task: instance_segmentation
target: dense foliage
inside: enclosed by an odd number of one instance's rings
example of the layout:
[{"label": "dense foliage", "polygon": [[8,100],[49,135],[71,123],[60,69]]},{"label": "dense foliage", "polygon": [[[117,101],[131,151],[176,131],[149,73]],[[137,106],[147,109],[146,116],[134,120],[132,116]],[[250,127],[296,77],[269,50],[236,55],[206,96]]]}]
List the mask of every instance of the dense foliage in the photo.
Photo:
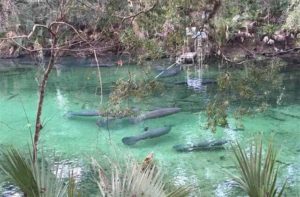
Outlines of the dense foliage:
[{"label": "dense foliage", "polygon": [[[18,1],[0,0],[0,36],[13,37],[26,35],[31,31],[34,24],[47,25],[54,21],[63,21],[75,27],[84,38],[98,47],[100,53],[104,51],[127,52],[141,60],[148,58],[158,58],[164,55],[177,56],[183,49],[189,50],[189,43],[185,42],[185,28],[195,26],[198,30],[203,29],[209,33],[209,39],[211,46],[209,53],[221,53],[223,47],[233,40],[241,42],[248,40],[262,41],[265,35],[275,40],[278,36],[283,35],[284,29],[286,38],[296,39],[299,29],[299,1],[295,0],[290,1],[286,0],[249,0],[245,1],[229,0],[224,1],[214,0],[177,0],[173,1],[157,0],[125,1],[118,0],[106,1],[98,1],[90,0],[86,1],[74,0],[31,1],[23,0]],[[34,48],[34,40],[44,47],[50,47],[49,36],[41,31],[38,31],[32,40],[16,38],[12,41],[3,41],[0,45],[11,53],[22,53],[23,49],[17,45]],[[67,27],[59,42],[61,47],[72,49],[77,48],[83,48],[76,34]],[[77,55],[92,55],[91,51],[85,50],[77,51]]]}]

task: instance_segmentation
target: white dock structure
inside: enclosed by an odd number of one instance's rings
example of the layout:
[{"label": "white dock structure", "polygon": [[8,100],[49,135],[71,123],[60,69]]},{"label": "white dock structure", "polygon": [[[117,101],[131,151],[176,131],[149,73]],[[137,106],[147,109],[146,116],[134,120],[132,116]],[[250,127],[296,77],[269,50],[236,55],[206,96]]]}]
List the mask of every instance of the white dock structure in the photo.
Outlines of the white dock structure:
[{"label": "white dock structure", "polygon": [[197,52],[188,52],[184,53],[178,57],[176,62],[179,64],[194,64],[197,56]]},{"label": "white dock structure", "polygon": [[[208,35],[206,31],[204,29],[197,31],[195,26],[190,28],[186,28],[186,35],[187,37],[185,42],[187,46],[185,46],[182,55],[180,55],[177,59],[176,63],[181,64],[195,64],[196,62],[201,65],[204,59],[205,53],[207,46]],[[193,47],[189,46],[190,41],[194,42],[193,43]]]}]

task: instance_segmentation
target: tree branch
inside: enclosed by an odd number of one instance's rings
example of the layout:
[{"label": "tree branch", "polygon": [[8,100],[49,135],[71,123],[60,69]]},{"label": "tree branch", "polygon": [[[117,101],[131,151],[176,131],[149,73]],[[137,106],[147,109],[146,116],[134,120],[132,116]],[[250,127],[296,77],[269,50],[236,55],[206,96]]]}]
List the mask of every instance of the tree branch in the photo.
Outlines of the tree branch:
[{"label": "tree branch", "polygon": [[87,43],[92,47],[94,46],[88,41],[88,40],[81,36],[81,35],[74,26],[66,22],[60,21],[62,22],[54,21],[56,22],[52,22],[49,26],[50,29],[53,25],[57,24],[60,25],[65,25],[71,28],[79,37],[81,39]]},{"label": "tree branch", "polygon": [[34,25],[31,32],[27,35],[27,39],[30,39],[35,31],[37,27],[39,27],[47,29],[47,31],[48,31],[52,34],[50,35],[55,35],[51,30],[51,28],[44,25],[38,24],[34,24]]},{"label": "tree branch", "polygon": [[[27,48],[21,44],[16,41],[15,39],[20,38],[27,38],[27,36],[18,36],[14,37],[9,37],[4,39],[3,37],[2,40],[9,40],[13,41],[16,45],[25,50],[29,52],[34,52],[41,51],[49,51],[53,49],[51,48],[47,48],[35,49],[31,49]],[[76,52],[85,51],[91,51],[91,47],[77,49],[73,49],[65,48],[63,47],[70,47],[68,46],[62,46],[54,48],[55,50],[66,51]],[[115,47],[117,45],[110,45],[112,46],[100,47],[102,48],[97,47],[93,47],[92,50],[100,51],[104,51],[109,50]],[[77,42],[76,44],[72,44],[74,45],[78,44]]]},{"label": "tree branch", "polygon": [[144,14],[151,11],[152,10],[157,6],[158,2],[158,0],[156,0],[156,1],[150,8],[143,10],[140,11],[132,15],[124,17],[116,15],[117,17],[122,19],[122,23],[126,20],[130,19],[135,20],[133,19],[141,14]]},{"label": "tree branch", "polygon": [[41,84],[39,86],[39,94],[38,107],[36,116],[35,131],[33,145],[33,163],[35,163],[37,158],[37,147],[39,139],[41,129],[43,128],[41,121],[41,117],[43,104],[45,93],[46,84],[48,80],[49,75],[54,65],[55,61],[56,54],[56,50],[53,48],[56,48],[57,41],[57,37],[56,36],[52,36],[53,41],[52,44],[51,56],[46,70],[43,76]]},{"label": "tree branch", "polygon": [[[98,51],[99,49],[94,47],[94,45],[92,44],[78,32],[76,28],[72,25],[68,23],[64,22],[54,21],[56,22],[53,22],[48,26],[43,25],[39,24],[35,24],[32,29],[30,33],[27,35],[16,36],[5,38],[0,38],[0,40],[10,40],[12,41],[21,48],[27,51],[32,52],[36,52],[41,50],[45,51],[52,50],[52,48],[35,49],[31,49],[27,48],[21,44],[16,41],[15,39],[21,38],[25,38],[29,40],[33,35],[38,27],[44,28],[53,36],[55,36],[55,33],[50,29],[55,25],[63,25],[67,26],[75,32],[79,37],[79,38],[90,46],[89,48],[77,50],[67,49],[62,49],[61,47],[57,48],[54,49],[59,50],[63,50],[68,51],[66,50],[74,51],[89,50],[94,50]],[[111,48],[110,46],[109,48]],[[92,46],[92,49],[91,48]]]}]

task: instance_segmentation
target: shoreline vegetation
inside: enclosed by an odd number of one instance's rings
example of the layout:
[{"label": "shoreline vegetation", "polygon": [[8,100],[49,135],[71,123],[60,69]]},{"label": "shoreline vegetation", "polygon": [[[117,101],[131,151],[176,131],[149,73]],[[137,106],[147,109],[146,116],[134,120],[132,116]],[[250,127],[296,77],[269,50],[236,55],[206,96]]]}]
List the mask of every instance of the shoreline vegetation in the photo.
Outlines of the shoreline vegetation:
[{"label": "shoreline vegetation", "polygon": [[240,2],[233,0],[219,1],[221,0],[203,0],[199,1],[189,0],[163,1],[153,0],[136,2],[132,1],[122,1],[118,0],[97,2],[91,1],[86,2],[70,0],[59,3],[59,1],[19,1],[12,3],[6,0],[0,0],[0,7],[1,12],[0,17],[0,58],[14,58],[29,55],[35,57],[39,55],[50,56],[51,44],[50,34],[39,29],[54,22],[67,24],[57,42],[57,46],[60,50],[59,56],[88,57],[94,57],[94,50],[98,56],[112,54],[120,56],[128,55],[140,63],[147,59],[159,59],[163,57],[168,57],[175,60],[184,52],[195,51],[195,38],[187,38],[189,27],[199,32],[206,32],[207,38],[203,51],[205,57],[216,57],[232,63],[241,63],[249,59],[261,59],[273,57],[297,56],[299,53],[300,29],[298,20],[300,3],[298,1],[276,0],[265,1],[260,0]]}]

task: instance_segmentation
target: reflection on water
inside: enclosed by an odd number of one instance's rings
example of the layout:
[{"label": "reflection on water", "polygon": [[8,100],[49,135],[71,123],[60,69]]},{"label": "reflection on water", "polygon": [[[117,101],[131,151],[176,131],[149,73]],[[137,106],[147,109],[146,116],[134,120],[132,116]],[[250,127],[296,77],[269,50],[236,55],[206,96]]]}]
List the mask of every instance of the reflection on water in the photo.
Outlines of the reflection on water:
[{"label": "reflection on water", "polygon": [[[282,165],[282,174],[284,178],[288,177],[290,181],[290,190],[292,194],[300,184],[300,152],[300,147],[298,143],[300,139],[299,129],[300,125],[300,89],[299,85],[300,71],[287,69],[280,76],[283,80],[284,94],[277,94],[272,97],[275,101],[267,111],[263,112],[258,111],[244,116],[237,120],[232,112],[237,108],[242,101],[233,99],[227,112],[228,128],[217,127],[216,134],[211,133],[206,126],[207,117],[205,110],[209,102],[214,99],[217,91],[216,79],[221,72],[212,65],[205,69],[191,69],[170,77],[158,78],[164,87],[163,91],[143,98],[136,98],[130,97],[125,100],[127,106],[134,107],[143,112],[165,107],[181,107],[181,112],[167,116],[153,119],[149,119],[136,124],[127,124],[123,121],[117,121],[113,127],[98,127],[96,123],[99,117],[78,117],[70,119],[64,115],[69,111],[92,110],[101,109],[100,102],[98,73],[97,68],[91,67],[89,61],[66,60],[60,63],[50,77],[47,87],[43,117],[44,126],[42,133],[40,144],[46,151],[56,150],[65,159],[70,159],[72,165],[58,164],[60,169],[66,173],[72,168],[80,178],[84,173],[81,164],[75,165],[78,158],[88,163],[90,154],[94,152],[101,152],[109,155],[110,147],[114,147],[125,154],[130,154],[141,160],[150,152],[154,152],[154,157],[167,172],[176,185],[191,183],[199,189],[202,196],[236,196],[233,187],[230,176],[225,171],[234,173],[232,154],[230,150],[203,152],[177,153],[172,147],[177,144],[188,144],[200,140],[216,140],[220,139],[239,140],[244,144],[257,133],[263,133],[266,140],[270,135],[274,135],[274,139],[281,147],[280,160],[290,165]],[[0,63],[0,144],[6,145],[12,144],[20,148],[25,148],[30,141],[29,126],[34,124],[37,101],[37,84],[35,80],[36,71],[30,63],[17,64],[10,69],[8,62]],[[134,66],[101,68],[103,87],[103,103],[108,103],[109,95],[115,86],[118,79],[128,80],[129,76],[139,79],[152,79],[158,74],[154,71]],[[126,136],[133,136],[141,134],[146,126],[150,129],[161,127],[170,124],[174,125],[169,133],[158,138],[141,141],[132,146],[127,146],[122,143],[121,139]],[[254,108],[253,104],[244,102],[250,108]]]},{"label": "reflection on water", "polygon": [[64,96],[61,92],[59,88],[57,88],[56,91],[56,98],[57,104],[60,109],[64,111],[68,111],[69,110],[68,107],[68,101],[67,97]]}]

